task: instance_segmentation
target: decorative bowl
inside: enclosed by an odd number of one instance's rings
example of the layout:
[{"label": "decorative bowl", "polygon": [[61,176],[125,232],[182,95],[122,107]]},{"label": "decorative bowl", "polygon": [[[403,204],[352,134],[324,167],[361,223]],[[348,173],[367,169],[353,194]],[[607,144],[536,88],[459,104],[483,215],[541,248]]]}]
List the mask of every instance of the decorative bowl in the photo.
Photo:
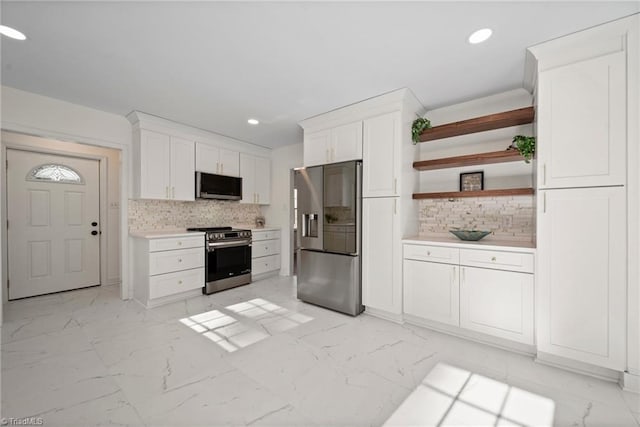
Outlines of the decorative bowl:
[{"label": "decorative bowl", "polygon": [[473,230],[469,230],[453,229],[448,231],[453,234],[457,237],[462,240],[469,241],[477,241],[483,238],[491,233],[491,231]]}]

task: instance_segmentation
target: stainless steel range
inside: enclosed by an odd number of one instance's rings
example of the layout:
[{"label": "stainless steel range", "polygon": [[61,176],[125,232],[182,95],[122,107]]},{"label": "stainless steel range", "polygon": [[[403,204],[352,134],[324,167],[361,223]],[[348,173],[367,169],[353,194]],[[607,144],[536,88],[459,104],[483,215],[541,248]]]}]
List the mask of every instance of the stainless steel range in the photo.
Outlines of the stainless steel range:
[{"label": "stainless steel range", "polygon": [[190,231],[205,231],[205,266],[206,276],[203,294],[209,294],[234,287],[251,283],[251,230],[235,229],[231,227],[196,227],[186,229]]}]

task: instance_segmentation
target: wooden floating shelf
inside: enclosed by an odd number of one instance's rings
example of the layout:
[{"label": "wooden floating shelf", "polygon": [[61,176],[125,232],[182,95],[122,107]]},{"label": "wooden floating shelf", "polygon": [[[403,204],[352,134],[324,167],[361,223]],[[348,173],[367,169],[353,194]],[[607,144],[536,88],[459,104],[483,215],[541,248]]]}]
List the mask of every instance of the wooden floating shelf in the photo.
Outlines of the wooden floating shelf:
[{"label": "wooden floating shelf", "polygon": [[422,132],[420,138],[420,142],[425,142],[439,139],[485,131],[525,124],[532,123],[534,119],[534,107],[527,107],[519,109],[494,114],[446,124],[427,129]]},{"label": "wooden floating shelf", "polygon": [[444,192],[422,193],[413,193],[413,199],[428,199],[451,198],[474,197],[487,197],[502,196],[525,195],[530,195],[534,194],[534,188],[516,188],[512,189],[503,189],[483,190],[475,191],[453,192]]},{"label": "wooden floating shelf", "polygon": [[430,160],[418,161],[413,163],[413,168],[420,171],[432,170],[448,168],[489,164],[511,162],[525,160],[517,150],[504,150],[502,151],[481,153],[475,154],[444,158]]}]

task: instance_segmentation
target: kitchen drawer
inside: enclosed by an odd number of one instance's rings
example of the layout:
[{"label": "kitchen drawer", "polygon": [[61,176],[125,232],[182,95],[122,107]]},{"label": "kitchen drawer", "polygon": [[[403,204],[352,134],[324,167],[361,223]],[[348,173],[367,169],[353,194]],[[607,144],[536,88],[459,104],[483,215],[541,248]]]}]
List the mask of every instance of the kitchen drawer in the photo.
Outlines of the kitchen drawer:
[{"label": "kitchen drawer", "polygon": [[459,264],[459,254],[460,250],[456,248],[423,245],[405,244],[404,247],[404,251],[403,255],[404,259],[409,259],[421,261],[427,261],[451,264]]},{"label": "kitchen drawer", "polygon": [[204,235],[199,235],[198,236],[163,238],[151,239],[149,242],[149,252],[166,251],[171,250],[191,248],[204,248]]},{"label": "kitchen drawer", "polygon": [[171,251],[155,252],[149,254],[149,275],[155,275],[184,270],[191,269],[204,266],[204,248],[194,248],[192,249],[187,249]]},{"label": "kitchen drawer", "polygon": [[533,273],[534,267],[534,258],[533,254],[527,253],[520,253],[482,250],[460,249],[460,264],[463,265],[488,268],[503,270]]},{"label": "kitchen drawer", "polygon": [[257,258],[252,259],[252,274],[253,276],[279,269],[280,267],[280,255],[273,255]]},{"label": "kitchen drawer", "polygon": [[280,239],[280,230],[270,230],[266,231],[252,231],[252,239],[254,242],[258,241],[276,239]]},{"label": "kitchen drawer", "polygon": [[252,247],[252,258],[274,255],[280,253],[280,239],[276,240],[268,240],[253,242]]},{"label": "kitchen drawer", "polygon": [[149,280],[149,299],[158,298],[204,287],[204,268],[199,268],[153,276]]}]

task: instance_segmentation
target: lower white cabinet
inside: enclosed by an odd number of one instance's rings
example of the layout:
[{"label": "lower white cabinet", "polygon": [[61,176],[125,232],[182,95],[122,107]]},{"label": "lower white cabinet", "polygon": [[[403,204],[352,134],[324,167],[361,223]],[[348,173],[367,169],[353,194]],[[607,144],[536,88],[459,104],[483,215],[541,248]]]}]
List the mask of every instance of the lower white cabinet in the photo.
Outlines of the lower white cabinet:
[{"label": "lower white cabinet", "polygon": [[258,230],[254,229],[252,232],[252,276],[255,277],[267,273],[279,272],[281,266],[280,259],[280,230],[273,229],[269,230]]},{"label": "lower white cabinet", "polygon": [[133,242],[134,296],[140,303],[149,308],[191,296],[198,293],[204,285],[205,275],[204,267],[205,261],[204,234],[195,235],[191,234],[170,235],[162,234],[157,236],[149,235],[134,236]]},{"label": "lower white cabinet", "polygon": [[462,266],[460,273],[460,327],[527,344],[533,344],[533,307],[533,300],[534,285],[533,274]]},{"label": "lower white cabinet", "polygon": [[371,309],[384,312],[387,316],[401,316],[402,310],[401,259],[399,253],[400,242],[398,238],[399,232],[399,217],[397,213],[398,198],[364,198],[363,203],[362,250],[362,302],[367,310]]},{"label": "lower white cabinet", "polygon": [[529,345],[534,344],[534,257],[532,253],[476,249],[429,245],[405,244],[403,250],[403,275],[404,313],[422,319],[446,324]]}]

